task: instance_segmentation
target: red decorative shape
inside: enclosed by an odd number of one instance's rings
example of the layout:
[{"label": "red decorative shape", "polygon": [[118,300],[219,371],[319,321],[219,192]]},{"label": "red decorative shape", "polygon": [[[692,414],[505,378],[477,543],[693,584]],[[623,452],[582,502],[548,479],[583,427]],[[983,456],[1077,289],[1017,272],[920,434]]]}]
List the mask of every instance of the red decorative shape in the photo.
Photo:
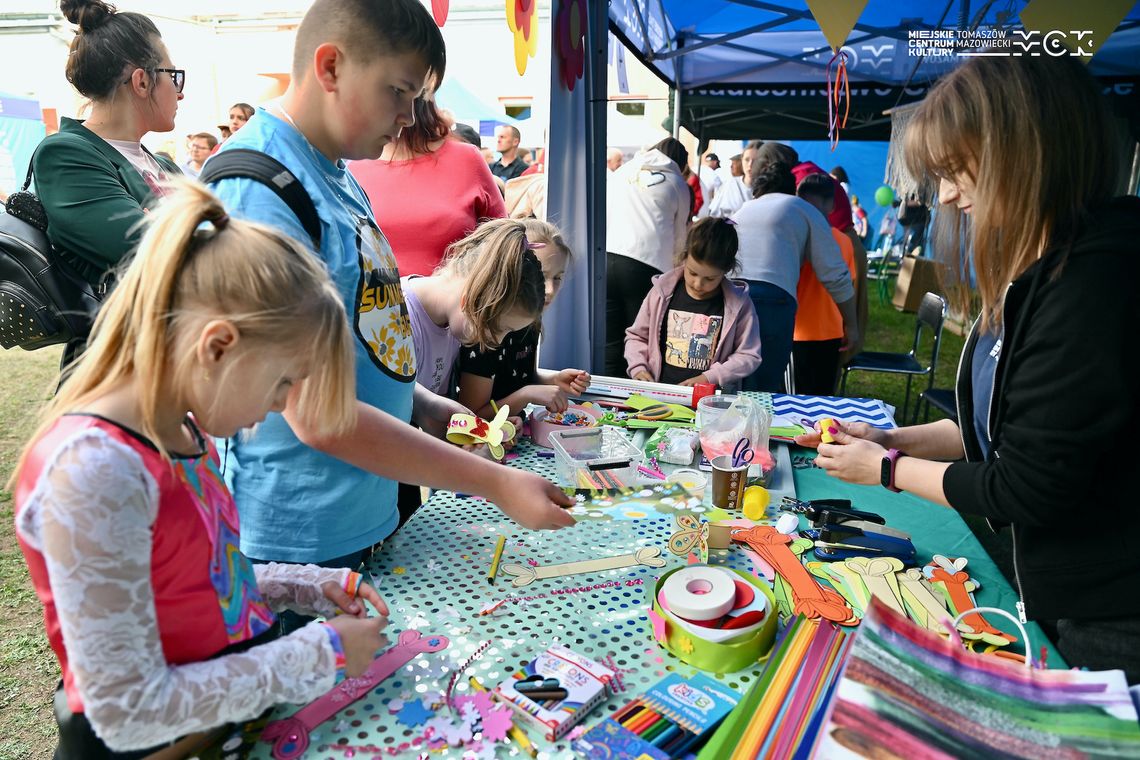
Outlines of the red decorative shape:
[{"label": "red decorative shape", "polygon": [[432,12],[435,21],[439,27],[443,27],[447,19],[449,11],[449,0],[432,0]]},{"label": "red decorative shape", "polygon": [[587,9],[585,0],[561,0],[554,25],[554,32],[557,56],[560,62],[561,81],[569,91],[573,91],[576,81],[582,78],[584,72],[587,20]]}]

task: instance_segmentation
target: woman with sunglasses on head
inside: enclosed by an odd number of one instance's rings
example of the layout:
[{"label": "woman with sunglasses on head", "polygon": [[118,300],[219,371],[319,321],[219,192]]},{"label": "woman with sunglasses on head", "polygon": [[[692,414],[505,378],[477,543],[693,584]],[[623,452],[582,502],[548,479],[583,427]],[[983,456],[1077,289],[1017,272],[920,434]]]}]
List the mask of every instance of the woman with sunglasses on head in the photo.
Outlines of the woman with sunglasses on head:
[{"label": "woman with sunglasses on head", "polygon": [[[171,132],[185,81],[185,71],[175,68],[156,26],[148,17],[135,13],[119,13],[101,0],[62,0],[61,11],[78,28],[70,50],[65,76],[78,92],[91,100],[87,120],[62,119],[59,132],[44,139],[33,158],[34,185],[48,219],[47,235],[62,260],[83,279],[97,286],[136,246],[141,235],[139,222],[152,204],[163,179],[181,173],[174,163],[151,154],[140,142],[148,132]],[[67,344],[62,366],[70,364],[85,348],[85,336]]]}]

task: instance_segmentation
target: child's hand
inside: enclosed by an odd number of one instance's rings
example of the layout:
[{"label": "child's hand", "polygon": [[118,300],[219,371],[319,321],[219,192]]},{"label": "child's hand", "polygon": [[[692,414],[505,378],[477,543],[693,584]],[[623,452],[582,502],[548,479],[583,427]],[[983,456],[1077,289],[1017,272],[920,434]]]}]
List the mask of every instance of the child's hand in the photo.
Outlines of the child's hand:
[{"label": "child's hand", "polygon": [[564,412],[568,407],[569,403],[565,392],[560,386],[554,385],[536,385],[531,387],[532,393],[532,403],[544,406],[551,412]]},{"label": "child's hand", "polygon": [[574,518],[565,510],[576,503],[553,483],[533,473],[511,468],[503,468],[503,478],[500,482],[501,495],[490,500],[499,507],[501,511],[521,526],[532,530],[555,529],[576,525]]},{"label": "child's hand", "polygon": [[554,384],[558,387],[568,396],[577,396],[585,393],[591,381],[591,377],[589,373],[578,369],[564,369],[556,374],[554,378]]},{"label": "child's hand", "polygon": [[633,374],[632,379],[640,381],[651,382],[656,382],[650,373],[644,370],[639,370]]},{"label": "child's hand", "polygon": [[412,423],[436,438],[445,438],[448,424],[454,414],[464,414],[473,415],[472,411],[458,402],[443,396],[432,393],[416,383],[413,406]]},{"label": "child's hand", "polygon": [[345,657],[345,677],[350,678],[360,677],[372,663],[380,649],[388,644],[387,638],[381,634],[388,622],[386,617],[378,617],[361,619],[350,616],[336,616],[325,623],[335,629],[340,638]]},{"label": "child's hand", "polygon": [[704,373],[703,373],[695,377],[680,382],[679,385],[689,387],[693,387],[698,384],[710,382]]},{"label": "child's hand", "polygon": [[[354,597],[350,597],[341,585],[334,581],[327,581],[320,585],[325,598],[335,604],[343,613],[360,618],[368,617],[367,607]],[[380,615],[386,617],[389,613],[389,609],[374,587],[366,583],[361,583],[357,590],[357,597],[370,602]]]},{"label": "child's hand", "polygon": [[505,450],[511,450],[516,446],[522,429],[523,421],[520,416],[512,416],[507,418],[514,428],[514,436],[508,440],[504,440],[502,445]]}]

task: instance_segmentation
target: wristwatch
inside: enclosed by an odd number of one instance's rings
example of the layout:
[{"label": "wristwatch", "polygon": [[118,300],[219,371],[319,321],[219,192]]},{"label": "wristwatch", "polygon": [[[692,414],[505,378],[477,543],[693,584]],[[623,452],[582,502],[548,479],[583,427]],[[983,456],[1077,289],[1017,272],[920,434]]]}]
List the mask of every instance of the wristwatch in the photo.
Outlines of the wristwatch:
[{"label": "wristwatch", "polygon": [[881,485],[891,491],[897,493],[902,490],[895,486],[895,473],[897,461],[906,454],[900,450],[892,448],[887,453],[882,459],[881,468]]}]

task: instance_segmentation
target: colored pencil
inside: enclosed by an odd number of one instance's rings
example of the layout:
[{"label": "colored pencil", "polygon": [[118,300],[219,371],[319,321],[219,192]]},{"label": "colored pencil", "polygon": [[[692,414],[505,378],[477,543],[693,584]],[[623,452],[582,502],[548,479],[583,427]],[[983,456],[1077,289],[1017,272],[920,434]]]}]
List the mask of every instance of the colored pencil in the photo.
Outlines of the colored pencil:
[{"label": "colored pencil", "polygon": [[493,584],[498,571],[505,544],[505,536],[500,534],[497,540],[491,565],[487,577],[489,582]]}]

